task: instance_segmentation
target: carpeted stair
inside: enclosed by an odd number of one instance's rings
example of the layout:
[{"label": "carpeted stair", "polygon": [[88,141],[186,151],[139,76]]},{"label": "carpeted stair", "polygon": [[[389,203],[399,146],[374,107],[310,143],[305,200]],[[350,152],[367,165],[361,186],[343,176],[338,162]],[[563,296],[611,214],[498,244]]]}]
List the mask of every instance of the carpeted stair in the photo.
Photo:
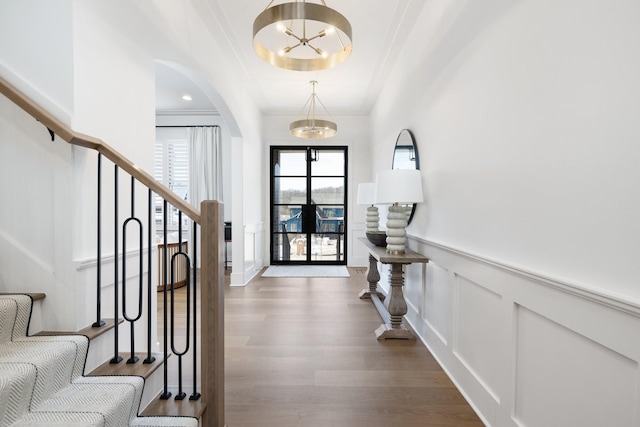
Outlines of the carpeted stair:
[{"label": "carpeted stair", "polygon": [[87,337],[78,335],[42,336],[27,336],[33,301],[28,295],[0,295],[0,427],[27,426],[57,426],[152,427],[157,426],[198,427],[198,420],[190,417],[138,417],[138,412],[145,380],[139,376],[82,376],[89,344]]}]

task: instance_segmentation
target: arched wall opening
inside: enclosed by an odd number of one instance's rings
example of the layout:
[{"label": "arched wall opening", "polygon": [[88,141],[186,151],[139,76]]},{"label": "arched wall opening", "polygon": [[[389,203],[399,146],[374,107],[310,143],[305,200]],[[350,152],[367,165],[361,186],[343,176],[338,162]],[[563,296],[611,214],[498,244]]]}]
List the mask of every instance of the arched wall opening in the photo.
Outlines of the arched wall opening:
[{"label": "arched wall opening", "polygon": [[[224,221],[232,223],[232,242],[226,243],[227,265],[231,268],[232,282],[244,283],[244,251],[243,202],[243,172],[242,151],[243,137],[236,119],[223,99],[208,81],[186,66],[172,61],[156,60],[156,127],[178,127],[214,125],[220,126],[223,156],[223,187]],[[181,100],[181,84],[190,91],[193,98],[207,98],[198,100],[193,107]],[[165,99],[173,96],[173,101]]]}]

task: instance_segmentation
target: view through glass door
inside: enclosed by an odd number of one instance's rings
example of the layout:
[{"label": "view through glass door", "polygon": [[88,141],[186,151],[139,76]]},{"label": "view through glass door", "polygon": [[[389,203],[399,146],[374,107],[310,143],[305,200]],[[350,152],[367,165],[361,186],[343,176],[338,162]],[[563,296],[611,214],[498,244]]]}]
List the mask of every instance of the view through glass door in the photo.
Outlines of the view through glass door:
[{"label": "view through glass door", "polygon": [[307,147],[284,146],[271,148],[270,162],[271,168],[271,265],[291,264],[317,264],[346,265],[346,229],[347,147]]}]

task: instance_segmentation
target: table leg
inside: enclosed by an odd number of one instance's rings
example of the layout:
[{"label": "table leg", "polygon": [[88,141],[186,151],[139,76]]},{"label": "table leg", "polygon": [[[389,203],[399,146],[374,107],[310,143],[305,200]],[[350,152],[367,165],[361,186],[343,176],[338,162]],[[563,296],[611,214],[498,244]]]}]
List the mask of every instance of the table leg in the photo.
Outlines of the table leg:
[{"label": "table leg", "polygon": [[402,289],[404,284],[403,269],[403,264],[391,264],[391,269],[390,286],[391,286],[389,303],[387,308],[390,316],[390,324],[383,323],[376,331],[377,340],[392,339],[416,339],[412,332],[402,325],[403,316],[407,313],[407,306]]},{"label": "table leg", "polygon": [[361,299],[370,299],[372,295],[377,295],[382,301],[386,296],[377,290],[377,285],[380,279],[380,275],[377,266],[377,261],[375,257],[370,254],[369,257],[369,267],[367,277],[367,281],[369,284],[369,289],[364,289],[360,292],[359,297]]}]

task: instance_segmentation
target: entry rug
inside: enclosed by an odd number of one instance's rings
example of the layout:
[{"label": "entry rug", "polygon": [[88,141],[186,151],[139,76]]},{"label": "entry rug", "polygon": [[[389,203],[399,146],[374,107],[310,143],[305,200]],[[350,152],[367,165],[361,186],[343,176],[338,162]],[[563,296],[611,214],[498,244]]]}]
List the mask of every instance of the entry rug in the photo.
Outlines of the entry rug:
[{"label": "entry rug", "polygon": [[312,266],[269,266],[266,271],[262,275],[262,277],[350,277],[348,270],[345,266],[332,266],[314,265]]}]

